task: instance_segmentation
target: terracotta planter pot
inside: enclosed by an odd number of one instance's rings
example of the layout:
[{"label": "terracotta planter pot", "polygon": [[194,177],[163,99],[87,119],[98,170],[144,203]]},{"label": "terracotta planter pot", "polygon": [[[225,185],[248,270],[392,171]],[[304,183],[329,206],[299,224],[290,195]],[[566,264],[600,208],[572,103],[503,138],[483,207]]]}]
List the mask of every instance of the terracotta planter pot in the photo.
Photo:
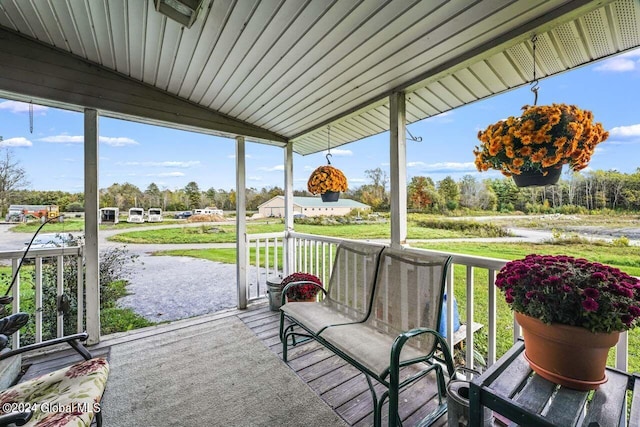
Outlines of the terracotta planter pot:
[{"label": "terracotta planter pot", "polygon": [[618,342],[619,332],[605,333],[593,333],[584,328],[566,325],[546,324],[537,319],[516,312],[515,316],[522,329],[525,345],[525,358],[529,363],[534,372],[546,379],[558,384],[577,390],[592,390],[596,389],[607,380],[605,373],[607,356],[610,349]]},{"label": "terracotta planter pot", "polygon": [[528,170],[526,171],[522,171],[520,175],[512,175],[513,180],[518,187],[539,186],[553,185],[557,183],[562,173],[562,167],[558,168],[550,168],[552,167],[543,169],[548,173],[544,176],[541,172]]}]

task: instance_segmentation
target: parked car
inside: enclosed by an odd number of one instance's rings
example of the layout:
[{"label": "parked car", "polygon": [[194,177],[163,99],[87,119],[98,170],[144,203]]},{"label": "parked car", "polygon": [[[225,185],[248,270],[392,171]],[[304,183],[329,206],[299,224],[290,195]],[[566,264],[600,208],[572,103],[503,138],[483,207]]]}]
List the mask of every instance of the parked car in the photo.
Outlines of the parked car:
[{"label": "parked car", "polygon": [[[36,237],[31,245],[30,249],[59,248],[61,247],[78,246],[78,238],[74,236],[70,233],[48,233],[46,234],[41,234]],[[23,250],[27,249],[29,242],[25,242]]]},{"label": "parked car", "polygon": [[186,219],[193,215],[191,211],[182,211],[184,212],[179,212],[174,215],[174,218],[177,219]]}]

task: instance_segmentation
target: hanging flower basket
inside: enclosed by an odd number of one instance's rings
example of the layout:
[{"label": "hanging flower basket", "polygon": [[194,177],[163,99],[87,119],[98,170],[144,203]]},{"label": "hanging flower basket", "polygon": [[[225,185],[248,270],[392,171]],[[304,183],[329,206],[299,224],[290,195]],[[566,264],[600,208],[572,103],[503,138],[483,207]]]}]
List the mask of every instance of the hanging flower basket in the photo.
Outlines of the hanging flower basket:
[{"label": "hanging flower basket", "polygon": [[[345,175],[338,169],[329,165],[319,167],[313,172],[309,178],[307,187],[309,192],[313,194],[320,194],[324,202],[328,201],[333,202],[337,201],[339,197],[339,193],[347,190],[347,181]],[[326,194],[328,193],[338,193],[336,194]]]},{"label": "hanging flower basket", "polygon": [[555,167],[543,168],[541,171],[532,169],[523,171],[518,175],[512,175],[515,184],[519,187],[540,186],[554,185],[558,182],[562,172],[562,166],[557,168]]},{"label": "hanging flower basket", "polygon": [[[524,113],[519,117],[511,117],[491,125],[486,130],[478,132],[478,138],[482,144],[474,150],[476,168],[481,172],[490,169],[498,170],[507,177],[516,176],[536,171],[542,178],[557,172],[559,177],[562,165],[568,164],[572,171],[583,170],[588,164],[597,144],[607,139],[609,135],[604,129],[601,123],[594,123],[592,113],[572,105],[554,104],[549,106],[523,106]],[[536,185],[549,185],[549,180],[539,181],[525,180],[525,186]]]}]

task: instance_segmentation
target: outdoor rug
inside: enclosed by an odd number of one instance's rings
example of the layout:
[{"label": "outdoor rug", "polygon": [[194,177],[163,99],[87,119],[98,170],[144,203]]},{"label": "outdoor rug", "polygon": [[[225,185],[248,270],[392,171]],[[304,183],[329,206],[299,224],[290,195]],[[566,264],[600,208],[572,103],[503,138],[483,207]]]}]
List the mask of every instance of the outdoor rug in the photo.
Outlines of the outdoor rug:
[{"label": "outdoor rug", "polygon": [[111,369],[102,403],[104,427],[123,427],[140,426],[157,427],[180,426],[303,426],[307,427],[344,426],[344,422],[285,364],[272,352],[235,316],[112,346],[110,354]]}]

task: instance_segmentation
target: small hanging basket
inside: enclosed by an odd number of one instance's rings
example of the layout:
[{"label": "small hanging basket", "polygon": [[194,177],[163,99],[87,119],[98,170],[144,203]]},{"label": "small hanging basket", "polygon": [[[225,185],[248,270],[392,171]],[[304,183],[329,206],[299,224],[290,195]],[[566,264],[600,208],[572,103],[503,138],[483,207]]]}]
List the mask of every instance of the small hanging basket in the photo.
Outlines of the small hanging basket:
[{"label": "small hanging basket", "polygon": [[553,185],[558,182],[562,172],[562,167],[556,168],[551,167],[549,168],[545,168],[541,171],[535,170],[529,170],[523,171],[518,175],[512,175],[513,180],[518,187],[542,186]]},{"label": "small hanging basket", "polygon": [[321,198],[323,202],[336,202],[339,200],[340,192],[328,191],[326,192],[321,194]]},{"label": "small hanging basket", "polygon": [[[319,167],[312,173],[308,181],[307,187],[309,192],[313,194],[321,194],[323,201],[337,201],[339,197],[339,193],[347,190],[347,181],[345,176],[340,170],[329,165]],[[335,193],[333,194],[326,194],[328,193]],[[327,197],[330,199],[325,199]]]}]

